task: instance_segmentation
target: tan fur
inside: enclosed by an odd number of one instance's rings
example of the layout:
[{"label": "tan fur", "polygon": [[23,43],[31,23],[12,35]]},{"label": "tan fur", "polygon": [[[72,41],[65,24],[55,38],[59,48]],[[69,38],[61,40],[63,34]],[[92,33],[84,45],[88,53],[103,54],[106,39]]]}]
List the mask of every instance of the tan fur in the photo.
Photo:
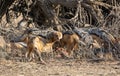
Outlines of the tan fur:
[{"label": "tan fur", "polygon": [[101,48],[101,46],[95,39],[93,43],[94,48]]},{"label": "tan fur", "polygon": [[60,41],[61,48],[62,46],[64,48],[65,46],[67,53],[68,51],[68,55],[71,55],[71,53],[73,50],[77,50],[79,45],[79,40],[80,42],[78,35],[74,33],[72,34],[64,34],[62,39]]},{"label": "tan fur", "polygon": [[94,41],[93,44],[93,48],[101,48],[104,43],[104,41],[99,37],[95,35],[91,35]]},{"label": "tan fur", "polygon": [[[101,54],[97,54],[97,56],[101,58],[105,57],[105,59],[113,59],[113,57],[112,52],[108,50],[109,46],[109,44],[99,37],[95,35],[90,35],[92,36],[94,40],[93,44],[93,48],[97,48],[95,49],[100,48],[104,47],[102,48],[104,48],[106,52],[103,52],[102,56]],[[111,38],[112,42],[116,43],[115,42],[115,41],[113,37]]]},{"label": "tan fur", "polygon": [[44,62],[41,57],[41,53],[44,52],[48,52],[52,51],[52,47],[55,42],[62,38],[62,33],[60,32],[54,31],[56,32],[53,32],[49,34],[48,33],[48,37],[49,38],[45,39],[44,38],[39,36],[30,38],[28,38],[27,46],[28,52],[26,55],[26,57],[30,57],[35,50],[36,50],[36,51],[38,54],[41,61]]}]

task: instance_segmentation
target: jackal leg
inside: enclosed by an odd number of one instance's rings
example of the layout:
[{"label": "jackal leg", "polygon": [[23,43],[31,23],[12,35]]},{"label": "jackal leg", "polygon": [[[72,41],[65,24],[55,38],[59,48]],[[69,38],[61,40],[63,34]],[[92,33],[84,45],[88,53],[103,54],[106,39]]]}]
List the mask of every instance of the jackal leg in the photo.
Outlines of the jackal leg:
[{"label": "jackal leg", "polygon": [[46,62],[42,59],[41,52],[38,50],[36,50],[39,57],[39,60],[44,64],[46,64]]},{"label": "jackal leg", "polygon": [[32,61],[32,60],[34,57],[33,48],[29,48],[28,51],[27,51],[25,56],[26,56],[27,59],[29,56],[29,60],[27,61]]},{"label": "jackal leg", "polygon": [[73,44],[71,45],[68,44],[66,48],[66,50],[68,53],[69,57],[70,57],[72,52],[73,52],[74,45]]}]

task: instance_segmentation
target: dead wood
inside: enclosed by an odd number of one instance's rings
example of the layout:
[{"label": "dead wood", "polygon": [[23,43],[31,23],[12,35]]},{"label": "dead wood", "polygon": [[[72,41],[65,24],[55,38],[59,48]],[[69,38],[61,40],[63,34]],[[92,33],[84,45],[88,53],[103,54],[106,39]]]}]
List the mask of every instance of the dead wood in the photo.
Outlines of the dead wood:
[{"label": "dead wood", "polygon": [[[119,45],[117,45],[116,38],[117,40],[120,36],[120,1],[118,0],[58,0],[60,1],[56,0],[1,0],[0,3],[0,35],[4,36],[7,42],[8,41],[16,41],[14,42],[21,41],[23,38],[24,40],[24,31],[29,28],[32,29],[34,35],[45,34],[49,32],[50,31],[56,30],[59,31],[64,32],[68,30],[73,30],[75,33],[75,27],[80,28],[85,28],[82,32],[80,29],[78,35],[82,38],[86,40],[85,42],[89,44],[86,46],[88,49],[88,45],[91,45],[92,42],[95,42],[99,44],[99,41],[96,40],[96,41],[91,38],[93,37],[89,35],[94,31],[90,32],[94,27],[104,29],[104,31],[105,37],[102,33],[102,35],[97,32],[98,31],[103,33],[103,30],[97,30],[94,34],[97,34],[96,36],[99,38],[103,39],[104,42],[110,43],[111,49],[116,50],[119,48]],[[81,32],[86,33],[88,33],[85,35],[81,35]],[[120,52],[118,50],[116,54]],[[33,29],[36,28],[37,28],[37,30]],[[107,30],[107,34],[106,32]]]}]

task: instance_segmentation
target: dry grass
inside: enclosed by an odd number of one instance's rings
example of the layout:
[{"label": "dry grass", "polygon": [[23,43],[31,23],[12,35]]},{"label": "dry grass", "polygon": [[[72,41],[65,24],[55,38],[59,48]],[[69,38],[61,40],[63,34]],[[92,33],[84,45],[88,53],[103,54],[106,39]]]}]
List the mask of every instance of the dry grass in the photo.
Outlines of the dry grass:
[{"label": "dry grass", "polygon": [[120,63],[119,61],[115,62],[117,61],[111,62],[113,61],[105,62],[95,63],[94,61],[93,63],[91,62],[75,60],[71,60],[73,59],[69,60],[59,59],[60,60],[53,59],[55,60],[49,60],[47,64],[48,65],[43,65],[38,63],[40,62],[21,62],[11,61],[1,60],[0,63],[0,76],[10,76],[8,75],[17,76],[119,76],[120,74],[120,70],[119,72],[120,68]]}]

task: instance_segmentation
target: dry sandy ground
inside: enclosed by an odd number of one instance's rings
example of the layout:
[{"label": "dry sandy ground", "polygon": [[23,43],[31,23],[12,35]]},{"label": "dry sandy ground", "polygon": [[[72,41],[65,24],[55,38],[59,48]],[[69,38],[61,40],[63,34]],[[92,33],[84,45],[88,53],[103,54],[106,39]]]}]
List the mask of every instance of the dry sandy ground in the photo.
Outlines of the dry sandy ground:
[{"label": "dry sandy ground", "polygon": [[96,62],[81,61],[73,59],[68,60],[62,59],[53,59],[51,60],[47,60],[47,65],[40,64],[39,62],[20,62],[8,60],[1,60],[0,63],[0,76],[120,76],[120,61],[115,61],[103,62],[103,61],[98,63]]}]

